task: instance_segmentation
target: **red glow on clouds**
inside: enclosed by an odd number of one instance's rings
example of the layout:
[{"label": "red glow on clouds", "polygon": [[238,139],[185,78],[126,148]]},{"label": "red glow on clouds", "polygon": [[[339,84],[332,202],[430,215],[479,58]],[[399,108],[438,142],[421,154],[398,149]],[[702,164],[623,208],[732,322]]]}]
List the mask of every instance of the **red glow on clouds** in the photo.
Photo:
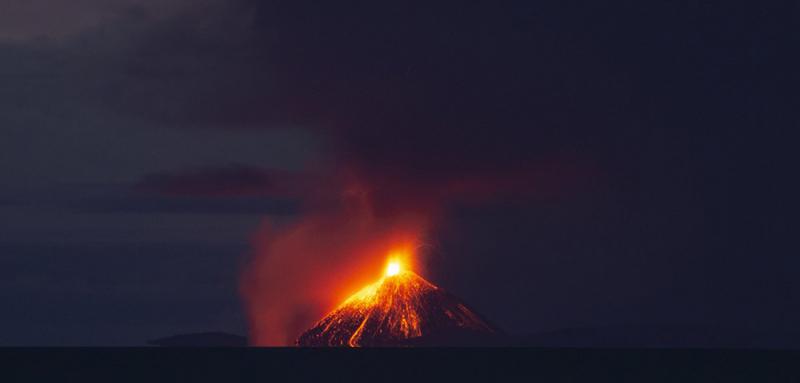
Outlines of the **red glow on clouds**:
[{"label": "red glow on clouds", "polygon": [[468,203],[525,196],[562,194],[568,189],[575,189],[591,172],[568,157],[552,157],[551,161],[542,161],[540,166],[502,171],[447,174],[422,174],[398,170],[381,172],[364,165],[342,173],[331,172],[305,194],[306,212],[289,225],[277,226],[267,219],[253,238],[253,255],[244,272],[241,289],[249,317],[251,342],[256,345],[292,345],[299,335],[346,298],[384,274],[388,256],[400,248],[412,255],[403,264],[418,273],[422,273],[420,248],[426,235],[441,218],[441,213],[449,203]]}]

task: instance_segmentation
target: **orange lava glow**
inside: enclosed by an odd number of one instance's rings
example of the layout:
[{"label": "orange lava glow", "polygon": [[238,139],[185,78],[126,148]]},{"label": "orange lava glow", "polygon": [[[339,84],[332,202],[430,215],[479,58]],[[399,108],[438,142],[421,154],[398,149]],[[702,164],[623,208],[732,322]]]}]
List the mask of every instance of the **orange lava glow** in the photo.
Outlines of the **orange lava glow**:
[{"label": "orange lava glow", "polygon": [[367,204],[352,203],[338,209],[304,217],[289,225],[278,227],[267,221],[254,236],[252,258],[244,270],[241,288],[250,323],[250,337],[252,344],[262,346],[281,346],[292,345],[300,334],[362,287],[375,281],[375,275],[382,276],[389,272],[388,258],[398,263],[390,269],[399,276],[406,270],[419,270],[417,258],[423,256],[416,252],[429,225],[428,217],[412,214],[386,217],[376,216]]},{"label": "orange lava glow", "polygon": [[385,272],[386,277],[394,276],[398,274],[407,267],[406,264],[410,263],[411,255],[411,251],[406,249],[395,249],[389,253],[389,255]]},{"label": "orange lava glow", "polygon": [[297,344],[303,346],[338,346],[353,347],[391,345],[407,340],[419,338],[431,332],[456,329],[474,331],[495,332],[494,328],[457,300],[403,265],[397,253],[392,253],[383,277],[352,295],[298,339]]},{"label": "orange lava glow", "polygon": [[394,276],[400,273],[401,269],[401,267],[400,263],[396,261],[391,261],[387,266],[387,268],[385,274],[388,277]]},{"label": "orange lava glow", "polygon": [[[389,273],[392,265],[400,266],[396,263],[390,263],[386,276],[374,284],[369,285],[347,299],[338,310],[347,310],[368,311],[374,307],[378,307],[375,313],[367,314],[347,341],[347,345],[351,347],[358,347],[366,325],[371,322],[377,322],[384,323],[391,333],[405,339],[421,336],[420,323],[418,311],[421,304],[418,298],[422,289],[436,289],[437,287],[420,278],[410,271],[402,272],[398,269],[393,275]],[[390,290],[392,299],[386,299],[386,290]],[[328,331],[335,322],[333,321],[326,326]]]}]

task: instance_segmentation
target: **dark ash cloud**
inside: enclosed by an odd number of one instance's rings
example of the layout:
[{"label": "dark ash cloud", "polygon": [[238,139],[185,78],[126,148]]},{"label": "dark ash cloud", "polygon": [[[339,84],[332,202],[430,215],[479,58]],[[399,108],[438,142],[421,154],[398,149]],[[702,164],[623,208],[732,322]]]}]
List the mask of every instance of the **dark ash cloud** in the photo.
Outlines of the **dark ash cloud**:
[{"label": "dark ash cloud", "polygon": [[[133,10],[100,17],[82,10],[99,6],[99,0],[85,0],[59,12],[84,15],[92,22],[63,28],[68,16],[42,30],[53,39],[32,40],[33,33],[22,30],[0,47],[1,106],[4,185],[24,177],[61,196],[24,200],[32,209],[52,207],[65,227],[75,226],[60,208],[121,213],[120,220],[141,219],[147,230],[149,217],[128,212],[210,213],[221,227],[217,213],[301,211],[281,208],[296,204],[320,214],[296,229],[318,239],[354,222],[345,210],[332,218],[316,207],[335,205],[341,193],[368,194],[375,209],[364,209],[365,223],[377,215],[390,221],[403,211],[423,211],[442,216],[437,278],[511,331],[591,322],[659,319],[690,320],[700,318],[749,326],[793,327],[800,314],[787,309],[798,295],[795,252],[781,248],[791,237],[783,198],[789,189],[775,185],[791,173],[789,140],[782,138],[761,147],[769,126],[789,131],[798,122],[793,85],[798,64],[787,45],[798,37],[791,11],[770,13],[765,5],[622,4],[572,4],[522,1],[496,5],[439,2],[435,4],[327,3],[230,1],[184,7],[171,11]],[[307,131],[326,145],[320,151],[279,136],[218,146],[215,136],[192,140],[211,131],[223,135],[284,127]],[[300,200],[275,203],[272,196],[284,193],[277,179],[261,171],[277,161],[301,169],[301,180],[287,192]],[[80,177],[107,183],[140,181],[141,190],[68,192],[52,184],[54,180],[75,182]],[[32,24],[23,16],[15,26],[0,6],[0,32]],[[92,215],[97,226],[107,226],[107,215]],[[316,152],[305,163],[291,155]],[[5,220],[8,228],[21,226],[14,218]],[[44,224],[28,225],[37,236]],[[170,226],[164,236],[179,232]]]},{"label": "dark ash cloud", "polygon": [[297,176],[293,176],[287,172],[275,171],[269,171],[255,167],[243,165],[232,165],[227,167],[207,169],[199,169],[182,172],[164,172],[147,175],[135,186],[136,190],[147,192],[154,192],[170,196],[200,196],[213,197],[258,196],[279,196],[284,197],[291,196],[297,186]]}]

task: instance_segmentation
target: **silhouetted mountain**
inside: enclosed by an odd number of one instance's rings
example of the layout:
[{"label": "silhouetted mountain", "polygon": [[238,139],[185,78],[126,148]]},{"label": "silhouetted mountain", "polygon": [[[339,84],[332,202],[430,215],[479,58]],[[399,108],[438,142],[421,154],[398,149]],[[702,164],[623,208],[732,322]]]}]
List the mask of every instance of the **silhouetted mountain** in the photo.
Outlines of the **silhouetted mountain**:
[{"label": "silhouetted mountain", "polygon": [[396,346],[483,345],[493,341],[500,331],[452,295],[430,283],[411,271],[403,271],[395,275],[387,276],[350,297],[340,306],[299,337],[296,345],[313,347],[348,346],[352,347],[373,346]]}]

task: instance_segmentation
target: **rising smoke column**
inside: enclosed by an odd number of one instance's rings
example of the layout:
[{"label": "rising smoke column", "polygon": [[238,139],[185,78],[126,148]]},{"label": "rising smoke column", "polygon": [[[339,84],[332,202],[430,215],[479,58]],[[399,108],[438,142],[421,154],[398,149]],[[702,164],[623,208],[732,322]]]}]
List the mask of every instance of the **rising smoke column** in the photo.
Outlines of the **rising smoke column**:
[{"label": "rising smoke column", "polygon": [[241,287],[250,320],[251,342],[256,345],[291,345],[299,334],[339,302],[379,273],[385,262],[385,255],[398,249],[418,254],[425,234],[433,223],[434,213],[415,211],[385,213],[377,210],[366,193],[351,190],[325,205],[313,209],[288,226],[277,227],[267,219],[254,236],[252,258],[244,273]]},{"label": "rising smoke column", "polygon": [[[249,315],[253,343],[261,345],[290,345],[299,333],[378,274],[393,246],[421,246],[432,229],[441,224],[450,204],[562,194],[565,188],[580,190],[586,174],[594,171],[581,159],[593,155],[587,150],[604,124],[610,124],[605,105],[606,84],[594,84],[592,75],[601,66],[590,53],[550,44],[551,37],[533,34],[521,45],[515,26],[529,23],[510,23],[519,13],[512,9],[489,12],[478,6],[465,13],[453,13],[450,6],[433,6],[424,13],[416,6],[398,4],[396,8],[367,3],[355,13],[335,2],[312,4],[259,2],[255,19],[258,47],[275,79],[253,113],[271,123],[290,123],[303,126],[324,138],[328,150],[323,180],[304,191],[305,210],[295,222],[283,227],[267,221],[254,236],[252,256],[242,279],[242,292]],[[581,84],[580,91],[552,92],[568,68],[570,83]],[[537,43],[542,54],[529,55],[524,48]],[[574,143],[574,137],[583,137],[588,144]],[[568,60],[576,66],[565,68],[560,61]],[[450,20],[443,29],[441,20]]]},{"label": "rising smoke column", "polygon": [[[424,274],[424,251],[430,234],[441,221],[448,204],[461,202],[474,203],[493,198],[550,193],[565,185],[573,185],[584,173],[574,166],[565,166],[569,161],[563,157],[555,157],[525,171],[492,174],[475,172],[472,176],[448,177],[415,180],[412,176],[341,176],[342,182],[327,182],[311,189],[327,192],[307,195],[305,213],[289,225],[279,226],[267,219],[253,237],[252,255],[243,275],[241,289],[249,316],[252,343],[256,345],[292,345],[299,334],[349,296],[381,274],[389,254],[400,249],[410,254],[409,268]],[[549,175],[558,172],[560,177]]]}]

